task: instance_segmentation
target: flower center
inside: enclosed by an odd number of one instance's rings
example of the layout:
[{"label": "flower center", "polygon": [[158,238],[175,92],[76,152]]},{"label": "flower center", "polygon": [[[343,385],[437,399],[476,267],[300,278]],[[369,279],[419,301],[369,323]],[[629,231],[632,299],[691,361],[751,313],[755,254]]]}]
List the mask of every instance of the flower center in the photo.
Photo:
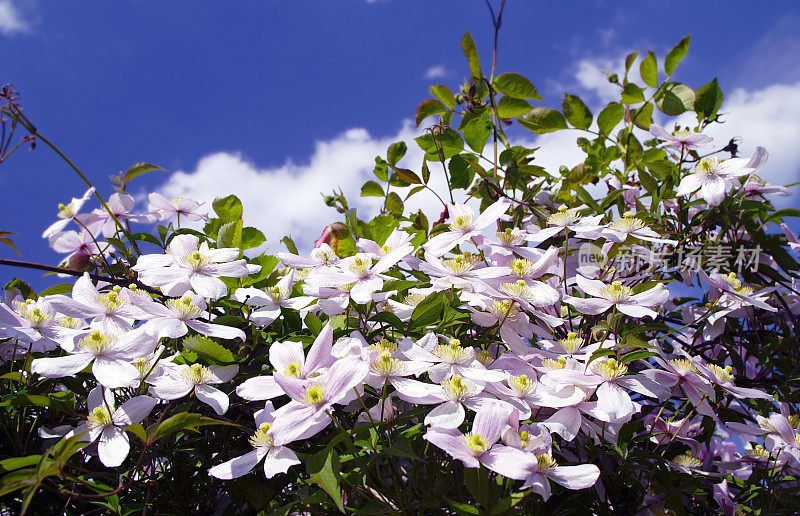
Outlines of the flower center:
[{"label": "flower center", "polygon": [[549,225],[564,227],[571,225],[578,221],[580,217],[578,209],[568,209],[565,205],[561,205],[558,210],[558,212],[549,216],[547,221]]},{"label": "flower center", "polygon": [[249,439],[251,446],[255,449],[264,447],[271,448],[273,444],[273,438],[268,433],[271,427],[271,423],[261,423],[255,433]]},{"label": "flower center", "polygon": [[722,367],[715,364],[709,364],[709,367],[720,382],[729,382],[733,381],[735,377],[732,373],[733,368],[730,366]]},{"label": "flower center", "polygon": [[442,264],[454,274],[457,276],[472,270],[479,260],[479,257],[470,253],[463,253],[457,255],[453,258],[443,261]]},{"label": "flower center", "polygon": [[687,452],[677,456],[672,461],[679,465],[690,468],[698,468],[703,464],[699,459],[692,456],[691,452]]},{"label": "flower center", "polygon": [[485,366],[487,366],[494,362],[495,359],[489,354],[488,350],[480,350],[475,357],[479,362]]},{"label": "flower center", "polygon": [[445,345],[439,345],[434,349],[433,354],[440,358],[444,363],[458,364],[470,361],[474,356],[474,348],[462,348],[459,339],[451,339],[449,343]]},{"label": "flower center", "polygon": [[278,302],[286,298],[289,294],[288,290],[275,285],[265,290],[265,292],[274,300],[272,301]]},{"label": "flower center", "polygon": [[453,222],[449,226],[452,231],[458,231],[465,232],[469,230],[471,223],[473,219],[473,215],[468,214],[457,216]]},{"label": "flower center", "polygon": [[32,328],[36,329],[43,324],[52,320],[53,316],[43,312],[39,307],[33,306],[32,300],[27,300],[24,302],[14,301],[12,304],[21,317],[27,320]]},{"label": "flower center", "polygon": [[702,176],[707,177],[716,176],[716,170],[719,165],[720,161],[718,158],[702,158],[697,164],[695,168],[695,173]]},{"label": "flower center", "polygon": [[629,287],[624,285],[621,281],[614,281],[612,284],[602,288],[600,292],[603,297],[612,302],[619,302],[625,300],[633,294],[633,290]]},{"label": "flower center", "polygon": [[518,376],[515,376],[508,380],[509,385],[516,393],[520,398],[530,393],[534,388],[535,382],[529,379],[527,375],[523,374]]},{"label": "flower center", "polygon": [[402,374],[406,368],[405,364],[400,360],[392,358],[390,352],[382,352],[376,360],[371,363],[371,370],[375,373],[383,377],[396,376]]},{"label": "flower center", "polygon": [[527,276],[534,268],[534,263],[530,261],[525,259],[520,259],[518,258],[511,261],[510,267],[512,274],[520,278]]},{"label": "flower center", "polygon": [[305,394],[304,398],[304,402],[309,405],[319,406],[324,403],[324,387],[319,384],[314,384],[308,388]]},{"label": "flower center", "polygon": [[56,318],[56,323],[65,328],[73,329],[77,329],[81,327],[85,322],[79,319],[66,316]]},{"label": "flower center", "polygon": [[488,444],[484,438],[479,434],[471,432],[464,435],[464,439],[467,446],[471,453],[475,456],[479,456],[487,450]]},{"label": "flower center", "polygon": [[60,204],[58,205],[59,211],[57,215],[59,218],[66,219],[70,219],[74,217],[74,208],[72,203],[66,204],[68,205]]},{"label": "flower center", "polygon": [[770,452],[764,448],[760,445],[753,446],[755,447],[745,449],[745,453],[752,456],[760,458],[766,458],[770,456]]},{"label": "flower center", "polygon": [[190,268],[194,271],[200,270],[205,264],[209,263],[209,259],[205,256],[199,251],[194,251],[189,255],[183,258],[183,262]]},{"label": "flower center", "polygon": [[121,286],[114,286],[114,289],[105,294],[99,295],[97,299],[100,304],[105,308],[107,314],[116,312],[120,308],[126,304],[126,301],[119,296],[121,290]]},{"label": "flower center", "polygon": [[177,317],[182,320],[189,319],[194,319],[198,317],[203,313],[202,309],[196,306],[190,296],[184,296],[179,299],[170,299],[166,301],[166,305],[170,308]]},{"label": "flower center", "polygon": [[622,218],[615,220],[609,224],[609,228],[624,233],[631,233],[646,228],[646,225],[643,220],[634,217],[632,212],[625,212]]},{"label": "flower center", "polygon": [[552,370],[566,369],[566,357],[558,357],[558,359],[554,359],[548,358],[542,360],[542,365]]},{"label": "flower center", "polygon": [[508,247],[521,246],[525,241],[524,235],[523,235],[516,229],[506,228],[504,231],[495,233],[496,237],[504,246]]},{"label": "flower center", "polygon": [[410,293],[405,296],[403,300],[403,304],[415,307],[426,298],[420,294]]},{"label": "flower center", "polygon": [[298,362],[292,362],[287,365],[285,369],[284,374],[287,376],[298,378],[302,375],[302,365]]},{"label": "flower center", "polygon": [[572,332],[568,332],[567,337],[558,341],[558,342],[562,349],[568,353],[573,354],[580,350],[583,345],[583,338],[579,337],[576,333]]},{"label": "flower center", "polygon": [[489,308],[490,312],[496,317],[498,318],[499,322],[515,322],[520,311],[514,306],[514,302],[510,300],[503,300],[501,301],[493,301],[492,305]]},{"label": "flower center", "polygon": [[593,368],[596,373],[605,379],[610,381],[624,376],[628,370],[627,366],[618,362],[615,358],[610,358],[603,361],[596,362]]},{"label": "flower center", "polygon": [[553,459],[551,454],[545,454],[536,456],[538,465],[538,471],[542,472],[558,466],[558,463]]},{"label": "flower center", "polygon": [[523,448],[527,447],[530,443],[530,437],[528,432],[526,431],[520,431],[519,434],[521,440],[521,444],[522,448]]},{"label": "flower center", "polygon": [[669,361],[669,362],[676,371],[681,375],[685,375],[690,372],[698,372],[697,368],[690,360],[686,359],[673,359]]},{"label": "flower center", "polygon": [[441,385],[444,392],[450,399],[454,401],[458,400],[460,401],[468,397],[470,397],[475,393],[477,386],[472,381],[465,379],[459,375],[454,375],[449,379],[443,381]]},{"label": "flower center", "polygon": [[105,352],[111,345],[114,339],[113,335],[107,335],[97,330],[93,330],[90,334],[83,338],[78,343],[78,347],[89,353],[99,356]]},{"label": "flower center", "polygon": [[332,250],[325,248],[315,248],[311,253],[311,257],[322,262],[326,266],[330,266],[334,264],[339,259]]},{"label": "flower center", "polygon": [[360,276],[366,275],[372,265],[372,259],[364,255],[356,255],[350,265],[350,271]]},{"label": "flower center", "polygon": [[376,350],[380,354],[387,353],[390,355],[397,351],[399,347],[397,343],[390,341],[386,339],[381,339],[380,341],[371,345],[370,348]]},{"label": "flower center", "polygon": [[206,383],[210,379],[211,375],[211,371],[206,367],[200,364],[195,363],[190,366],[182,371],[183,376],[190,381],[197,385]]},{"label": "flower center", "polygon": [[87,418],[89,425],[93,427],[104,427],[109,426],[112,422],[112,416],[109,410],[103,405],[94,408]]}]

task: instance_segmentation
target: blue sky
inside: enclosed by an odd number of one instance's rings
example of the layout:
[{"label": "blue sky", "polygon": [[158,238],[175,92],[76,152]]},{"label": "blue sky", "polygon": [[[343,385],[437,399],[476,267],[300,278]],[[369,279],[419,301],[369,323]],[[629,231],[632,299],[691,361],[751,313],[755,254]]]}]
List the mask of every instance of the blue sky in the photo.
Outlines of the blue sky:
[{"label": "blue sky", "polygon": [[[138,193],[155,190],[193,195],[205,200],[234,191],[245,194],[245,218],[262,227],[273,245],[286,231],[310,242],[336,214],[323,206],[317,192],[338,185],[354,200],[375,154],[384,152],[388,142],[415,135],[408,122],[430,84],[443,83],[455,87],[463,80],[465,67],[459,43],[463,31],[471,29],[485,63],[490,63],[492,29],[485,4],[476,0],[345,0],[276,2],[146,1],[0,1],[0,47],[4,56],[0,82],[12,82],[20,92],[27,115],[108,195],[108,176],[142,160],[160,165],[172,172],[147,176],[133,189]],[[545,98],[543,105],[558,106],[564,90],[579,94],[592,106],[601,106],[609,89],[599,69],[614,70],[628,51],[653,49],[660,57],[685,34],[693,33],[690,53],[679,69],[677,79],[697,88],[717,76],[725,94],[731,121],[714,136],[744,136],[746,151],[758,143],[769,148],[772,158],[764,175],[777,184],[797,180],[800,130],[800,4],[793,2],[622,2],[618,1],[540,2],[508,0],[500,40],[498,71],[515,71],[531,78]],[[83,184],[43,145],[33,152],[19,151],[0,167],[0,227],[20,233],[17,242],[24,259],[53,263],[59,259],[38,236],[54,220],[57,205],[83,193]],[[550,167],[569,160],[576,133],[535,140],[552,150],[541,158]],[[12,251],[0,247],[0,256],[12,258]],[[410,153],[408,167],[418,166]]]}]

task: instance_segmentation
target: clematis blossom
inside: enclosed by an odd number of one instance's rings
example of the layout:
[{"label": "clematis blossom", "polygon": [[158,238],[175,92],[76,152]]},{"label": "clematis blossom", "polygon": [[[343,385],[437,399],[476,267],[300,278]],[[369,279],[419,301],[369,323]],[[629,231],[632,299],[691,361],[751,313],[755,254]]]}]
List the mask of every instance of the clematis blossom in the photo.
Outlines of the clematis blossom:
[{"label": "clematis blossom", "polygon": [[449,220],[449,231],[436,235],[423,245],[426,255],[440,256],[456,246],[480,234],[482,230],[494,223],[507,211],[511,204],[508,199],[502,198],[488,207],[476,218],[474,210],[465,204],[457,203],[448,204]]}]

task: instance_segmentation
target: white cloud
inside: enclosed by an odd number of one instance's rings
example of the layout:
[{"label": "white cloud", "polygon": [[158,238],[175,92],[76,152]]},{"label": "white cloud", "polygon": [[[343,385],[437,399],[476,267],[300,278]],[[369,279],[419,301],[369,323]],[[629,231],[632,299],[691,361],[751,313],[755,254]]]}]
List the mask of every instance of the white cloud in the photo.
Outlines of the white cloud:
[{"label": "white cloud", "polygon": [[[423,154],[412,138],[420,134],[408,120],[394,136],[375,138],[362,128],[350,129],[330,140],[317,142],[313,153],[308,162],[299,164],[288,161],[280,167],[262,168],[249,161],[240,153],[217,152],[203,157],[192,172],[176,171],[158,191],[173,198],[182,195],[210,204],[215,197],[236,194],[243,202],[245,223],[260,228],[267,237],[269,249],[276,251],[283,246],[277,242],[284,235],[292,235],[301,250],[307,250],[327,224],[341,220],[343,216],[324,204],[321,193],[328,194],[341,188],[351,206],[359,209],[359,218],[368,219],[379,211],[382,199],[374,197],[359,198],[360,187],[367,180],[374,179],[375,155],[386,156],[387,146],[401,139],[407,143],[408,152],[398,165],[420,172]],[[430,192],[424,191],[415,195],[406,205],[411,210],[422,208],[429,217],[438,215],[442,205]],[[442,197],[447,192],[439,165],[431,163],[431,185]]]},{"label": "white cloud", "polygon": [[432,79],[439,79],[447,77],[449,75],[449,71],[445,65],[440,64],[438,65],[432,66],[427,69],[424,74],[424,78],[429,80]]},{"label": "white cloud", "polygon": [[0,0],[0,33],[6,36],[9,36],[13,34],[28,32],[30,29],[30,25],[22,17],[19,11],[11,1],[12,0]]}]

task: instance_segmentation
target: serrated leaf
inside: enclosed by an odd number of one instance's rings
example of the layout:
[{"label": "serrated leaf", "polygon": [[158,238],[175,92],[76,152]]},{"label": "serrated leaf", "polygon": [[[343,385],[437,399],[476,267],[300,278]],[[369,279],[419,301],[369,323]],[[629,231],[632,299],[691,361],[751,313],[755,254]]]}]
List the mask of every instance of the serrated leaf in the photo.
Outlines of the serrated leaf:
[{"label": "serrated leaf", "polygon": [[649,51],[647,56],[642,61],[640,65],[640,75],[643,81],[649,86],[654,87],[658,87],[657,68],[657,61],[653,52]]},{"label": "serrated leaf", "polygon": [[723,101],[723,94],[717,83],[717,78],[697,90],[694,105],[694,111],[697,113],[699,121],[705,118],[711,118],[715,116],[720,108]]},{"label": "serrated leaf", "polygon": [[241,218],[243,213],[243,207],[241,201],[234,195],[230,195],[228,196],[215,198],[212,204],[213,209],[223,223],[229,223]]},{"label": "serrated leaf", "polygon": [[361,188],[361,197],[373,196],[378,197],[384,197],[385,193],[382,187],[376,182],[370,180],[363,184]]},{"label": "serrated leaf", "polygon": [[428,133],[414,139],[421,149],[426,152],[426,159],[440,161],[439,149],[441,149],[443,159],[449,159],[463,150],[464,143],[459,133],[451,129],[447,128],[436,135],[434,140],[434,135]]},{"label": "serrated leaf", "polygon": [[407,147],[405,142],[401,141],[392,144],[388,147],[387,154],[387,162],[391,165],[396,165],[399,160],[405,155],[407,151]]},{"label": "serrated leaf", "polygon": [[343,513],[345,512],[340,485],[340,461],[337,452],[331,448],[326,448],[321,451],[309,457],[306,461],[306,468],[311,480],[322,488],[333,500],[339,510]]},{"label": "serrated leaf", "polygon": [[695,96],[694,91],[686,85],[679,83],[669,83],[663,85],[661,90],[655,98],[656,105],[664,113],[671,116],[676,116],[694,108]]},{"label": "serrated leaf", "polygon": [[461,155],[456,155],[448,162],[448,168],[450,175],[450,181],[451,187],[455,189],[468,188],[471,184],[475,174],[469,165],[469,161]]},{"label": "serrated leaf", "polygon": [[654,107],[652,103],[648,102],[637,109],[633,114],[634,122],[636,126],[646,130],[649,130],[651,123],[652,125],[653,120],[652,116]]},{"label": "serrated leaf", "polygon": [[472,77],[478,79],[482,77],[478,52],[470,32],[468,30],[463,37],[461,43],[463,52],[468,61]]},{"label": "serrated leaf", "polygon": [[536,107],[524,115],[518,118],[519,124],[537,134],[543,134],[567,128],[566,120],[561,112],[547,107]]},{"label": "serrated leaf", "polygon": [[486,144],[494,126],[492,122],[486,118],[482,117],[472,119],[469,123],[467,123],[463,130],[464,140],[470,148],[477,153],[481,153]]},{"label": "serrated leaf", "polygon": [[407,183],[412,184],[422,184],[422,181],[417,174],[412,171],[408,169],[400,168],[390,165],[392,169],[401,180]]},{"label": "serrated leaf", "polygon": [[633,83],[629,83],[625,85],[625,86],[623,91],[621,95],[621,102],[624,104],[636,104],[645,101],[644,90],[639,86]]},{"label": "serrated leaf", "polygon": [[542,100],[535,87],[527,78],[519,74],[513,73],[504,73],[497,76],[492,84],[495,89],[501,93],[507,96],[519,99],[527,99]]},{"label": "serrated leaf", "polygon": [[404,205],[402,200],[396,192],[392,191],[386,196],[385,205],[386,209],[391,212],[397,215],[402,215],[404,209]]},{"label": "serrated leaf", "polygon": [[261,231],[253,227],[244,227],[242,230],[240,248],[244,250],[256,248],[266,242],[266,237]]},{"label": "serrated leaf", "polygon": [[671,76],[678,65],[688,52],[691,35],[688,35],[679,42],[667,55],[665,61],[665,71],[667,76]]},{"label": "serrated leaf", "polygon": [[239,219],[225,224],[223,224],[219,229],[217,239],[217,248],[237,248],[241,245],[242,239],[243,219]]},{"label": "serrated leaf", "polygon": [[204,336],[192,336],[184,339],[183,344],[184,348],[194,352],[203,357],[212,359],[213,361],[224,364],[229,364],[236,361],[236,359],[232,352],[213,340]]},{"label": "serrated leaf", "polygon": [[507,96],[503,96],[497,103],[497,115],[501,118],[511,118],[523,115],[531,110],[532,106],[525,100]]},{"label": "serrated leaf", "polygon": [[593,119],[593,115],[583,101],[575,95],[566,94],[562,105],[562,109],[566,119],[573,127],[580,129],[587,129],[591,124]]},{"label": "serrated leaf", "polygon": [[445,85],[438,84],[430,87],[431,94],[443,104],[450,109],[454,109],[456,104],[455,97],[451,90]]},{"label": "serrated leaf", "polygon": [[432,115],[445,113],[447,109],[440,101],[433,99],[426,99],[419,104],[416,110],[415,117],[416,127],[419,127],[423,120]]},{"label": "serrated leaf", "polygon": [[622,119],[624,115],[624,107],[621,103],[613,102],[607,105],[597,116],[598,128],[600,133],[606,135],[610,135],[613,130]]}]

